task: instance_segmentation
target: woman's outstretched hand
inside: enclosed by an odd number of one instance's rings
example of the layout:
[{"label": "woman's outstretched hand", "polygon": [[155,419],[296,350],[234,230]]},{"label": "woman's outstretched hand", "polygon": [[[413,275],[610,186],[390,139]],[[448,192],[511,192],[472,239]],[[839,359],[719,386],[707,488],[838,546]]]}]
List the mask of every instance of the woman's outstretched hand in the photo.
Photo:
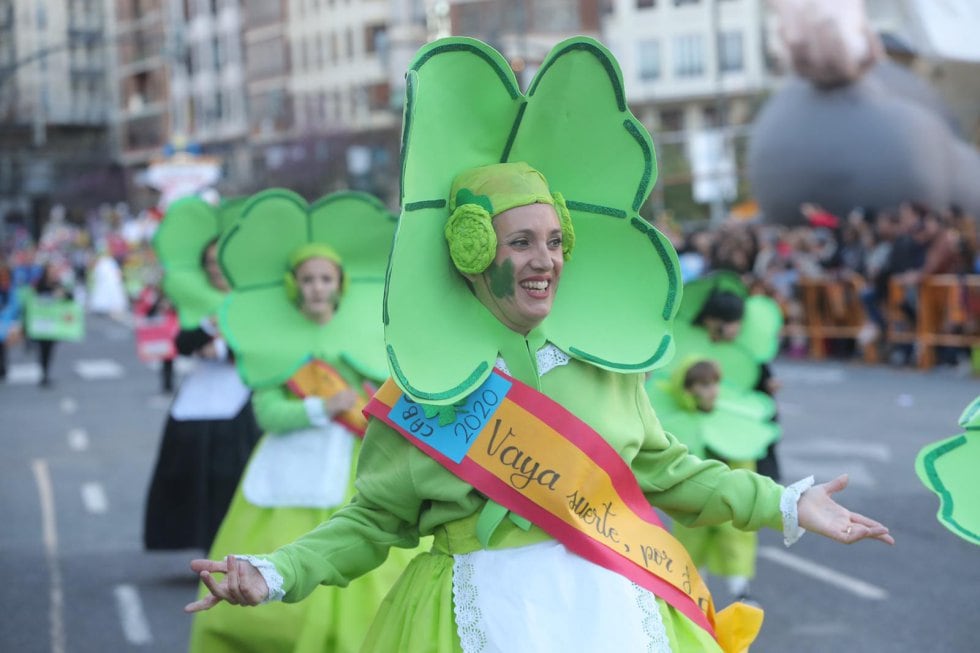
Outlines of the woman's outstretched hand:
[{"label": "woman's outstretched hand", "polygon": [[[210,592],[207,596],[185,606],[184,611],[190,613],[209,609],[223,600],[233,605],[256,606],[268,597],[268,587],[260,572],[250,563],[230,555],[225,560],[215,561],[204,559],[196,559],[191,561],[191,569],[197,573]],[[221,581],[215,580],[213,573],[226,574]]]},{"label": "woman's outstretched hand", "polygon": [[895,543],[887,527],[876,521],[860,514],[848,510],[833,499],[831,495],[844,489],[848,481],[846,473],[829,482],[813,486],[802,495],[798,504],[799,525],[808,531],[820,534],[839,542],[849,544],[865,539],[876,539],[889,544]]}]

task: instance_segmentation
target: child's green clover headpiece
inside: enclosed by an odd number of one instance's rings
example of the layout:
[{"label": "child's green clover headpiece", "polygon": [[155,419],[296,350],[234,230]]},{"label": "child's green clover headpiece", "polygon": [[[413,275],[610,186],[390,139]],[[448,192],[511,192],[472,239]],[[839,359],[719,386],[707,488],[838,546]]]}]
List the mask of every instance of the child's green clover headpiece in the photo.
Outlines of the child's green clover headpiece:
[{"label": "child's green clover headpiece", "polygon": [[[512,374],[531,385],[538,383],[532,357],[536,348],[549,341],[573,357],[612,371],[643,372],[662,364],[672,352],[671,322],[680,300],[681,286],[676,254],[667,239],[637,214],[656,180],[656,163],[650,135],[628,110],[620,69],[609,51],[593,39],[578,37],[559,43],[546,58],[526,93],[522,93],[507,60],[483,42],[465,38],[442,39],[422,47],[409,66],[402,140],[402,212],[387,276],[384,318],[389,368],[398,385],[415,400],[447,405],[469,394],[489,375],[498,354],[504,357]],[[575,257],[565,265],[551,315],[526,337],[505,328],[471,293],[458,269],[479,270],[493,253],[486,216],[530,201],[552,204],[561,217],[566,255],[574,244]],[[484,225],[458,227],[470,218],[452,217],[462,204]],[[561,190],[562,200],[550,189]]]},{"label": "child's green clover headpiece", "polygon": [[567,261],[574,246],[574,230],[569,212],[562,194],[551,192],[543,175],[523,162],[490,164],[465,171],[455,178],[450,193],[449,208],[451,212],[445,231],[451,257],[459,272],[478,274],[484,271],[494,259],[497,242],[491,218],[513,208],[538,203],[546,204],[555,207],[561,225],[563,255]]},{"label": "child's green clover headpiece", "polygon": [[212,286],[202,265],[202,259],[205,248],[220,237],[236,221],[244,201],[238,198],[226,200],[216,207],[198,197],[194,196],[179,199],[170,204],[162,221],[153,238],[153,246],[163,269],[163,290],[177,308],[182,328],[194,328],[199,326],[202,319],[216,312],[226,295]]},{"label": "child's green clover headpiece", "polygon": [[953,533],[969,542],[980,545],[980,495],[978,491],[977,470],[980,466],[980,396],[977,396],[965,409],[959,420],[959,426],[965,430],[962,434],[930,444],[920,451],[915,462],[916,472],[924,485],[940,497],[940,507],[937,516],[940,523]]},{"label": "child's green clover headpiece", "polygon": [[[283,384],[301,366],[314,357],[333,363],[341,359],[364,376],[377,381],[387,377],[381,313],[385,268],[397,220],[378,200],[361,192],[341,192],[325,196],[311,205],[290,190],[272,189],[260,192],[247,201],[239,221],[220,242],[219,260],[233,289],[219,314],[221,328],[234,352],[241,377],[253,388]],[[342,300],[331,322],[321,326],[306,318],[296,305],[294,269],[300,262],[319,256],[342,265]]]}]

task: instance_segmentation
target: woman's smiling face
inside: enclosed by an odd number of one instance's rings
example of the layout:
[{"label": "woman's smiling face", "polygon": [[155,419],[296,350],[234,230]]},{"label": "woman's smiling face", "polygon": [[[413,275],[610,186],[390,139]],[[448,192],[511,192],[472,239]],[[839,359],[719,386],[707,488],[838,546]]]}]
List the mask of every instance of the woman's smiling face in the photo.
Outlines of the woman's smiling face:
[{"label": "woman's smiling face", "polygon": [[506,326],[512,330],[525,335],[542,322],[551,311],[563,266],[562,235],[559,219],[553,207],[546,204],[531,204],[510,209],[499,214],[492,221],[497,240],[496,256],[486,271],[478,275],[465,275],[472,283],[476,297]]}]

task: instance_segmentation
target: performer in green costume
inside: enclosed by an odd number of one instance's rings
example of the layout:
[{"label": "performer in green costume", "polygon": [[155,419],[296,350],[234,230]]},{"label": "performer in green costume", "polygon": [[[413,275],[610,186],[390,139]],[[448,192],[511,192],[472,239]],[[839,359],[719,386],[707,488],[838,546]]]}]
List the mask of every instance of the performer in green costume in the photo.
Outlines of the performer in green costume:
[{"label": "performer in green costume", "polygon": [[977,470],[980,459],[980,395],[963,411],[958,424],[966,431],[959,435],[933,443],[923,448],[916,458],[915,469],[923,484],[940,497],[940,509],[937,514],[938,521],[949,530],[966,541],[980,545],[980,503],[977,499],[980,485],[977,480]]},{"label": "performer in green costume", "polygon": [[253,412],[248,388],[240,381],[221,331],[217,327],[216,314],[229,289],[217,262],[217,240],[238,218],[237,202],[215,207],[195,196],[172,202],[154,237],[154,247],[163,269],[163,290],[177,309],[181,328],[175,343],[178,353],[195,359],[195,368],[184,378],[170,407],[147,495],[144,517],[144,545],[147,550],[209,549],[231,501],[245,464],[260,434]]},{"label": "performer in green costume", "polygon": [[[241,376],[254,390],[255,413],[265,434],[251,459],[209,555],[221,557],[230,553],[269,551],[294,539],[326,520],[354,495],[353,470],[366,422],[359,409],[364,406],[365,382],[377,383],[387,377],[380,315],[385,267],[397,221],[375,198],[359,193],[336,193],[309,205],[290,191],[272,189],[256,194],[245,206],[241,220],[220,243],[220,260],[233,289],[219,316],[222,332],[227,334]],[[205,653],[254,651],[264,653],[317,651],[356,652],[381,600],[410,558],[409,551],[398,551],[378,570],[352,583],[347,589],[322,587],[301,605],[278,604],[258,612],[245,612],[226,606],[194,617],[190,651]]]},{"label": "performer in green costume", "polygon": [[[779,426],[771,419],[775,411],[775,403],[762,393],[746,393],[730,387],[721,390],[722,373],[717,363],[706,358],[690,357],[675,368],[669,382],[658,382],[658,392],[650,393],[651,402],[663,427],[687,447],[692,454],[704,459],[713,458],[720,459],[733,469],[756,470],[756,461],[764,457],[768,448],[779,436]],[[755,532],[736,529],[731,523],[726,523],[698,528],[688,528],[678,523],[673,525],[673,533],[688,551],[697,566],[725,579],[729,590],[737,601],[751,601],[749,582],[754,577],[758,537]]]},{"label": "performer in green costume", "polygon": [[[749,290],[736,274],[723,271],[713,273],[684,285],[684,295],[674,326],[677,354],[671,364],[654,371],[647,388],[652,397],[656,392],[657,384],[668,380],[677,365],[695,355],[716,361],[722,369],[722,385],[731,400],[738,396],[753,406],[771,404],[777,385],[769,366],[778,353],[783,320],[781,310],[776,302],[767,296],[749,294]],[[757,471],[779,482],[780,477],[775,440],[757,464]],[[770,419],[778,421],[774,409]]]},{"label": "performer in green costume", "polygon": [[[619,68],[607,50],[593,40],[579,37],[557,44],[524,96],[505,59],[484,43],[455,37],[422,47],[409,69],[403,139],[402,214],[389,266],[383,315],[389,366],[402,398],[421,407],[418,428],[460,426],[474,397],[484,397],[488,378],[514,378],[542,401],[556,403],[593,431],[627,463],[646,498],[689,526],[733,520],[740,528],[783,527],[782,504],[795,537],[798,488],[788,491],[768,479],[697,458],[661,428],[645,395],[643,373],[666,360],[672,349],[670,327],[681,292],[676,256],[668,241],[636,214],[655,180],[655,165],[650,136],[627,110]],[[502,508],[378,417],[369,423],[357,470],[357,496],[324,525],[261,559],[260,569],[239,558],[192,562],[212,594],[186,607],[190,611],[209,609],[222,601],[252,605],[268,600],[300,601],[319,584],[342,585],[380,564],[392,546],[413,547],[421,535],[435,534],[433,551],[416,556],[383,604],[361,650],[410,652],[655,650],[660,651],[721,650],[707,631],[636,583],[572,553],[538,526]],[[873,537],[891,542],[885,526],[839,507],[829,496],[846,483],[842,479],[807,491],[799,503],[800,524],[844,542]]]}]

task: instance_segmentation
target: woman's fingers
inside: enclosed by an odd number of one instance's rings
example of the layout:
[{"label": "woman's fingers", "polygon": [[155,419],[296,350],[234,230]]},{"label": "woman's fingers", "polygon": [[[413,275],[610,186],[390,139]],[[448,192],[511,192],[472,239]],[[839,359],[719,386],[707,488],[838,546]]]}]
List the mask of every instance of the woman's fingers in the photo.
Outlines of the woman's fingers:
[{"label": "woman's fingers", "polygon": [[194,572],[199,574],[203,571],[207,571],[213,573],[226,573],[227,571],[226,563],[224,560],[216,561],[205,559],[196,559],[191,561],[191,568]]},{"label": "woman's fingers", "polygon": [[237,559],[232,555],[228,555],[226,559],[226,566],[228,570],[225,580],[229,597],[227,602],[238,605],[245,602],[240,589],[240,580],[239,565]]},{"label": "woman's fingers", "polygon": [[220,602],[222,600],[212,594],[209,594],[201,599],[188,604],[184,608],[184,612],[191,613],[202,611],[209,609]]}]

